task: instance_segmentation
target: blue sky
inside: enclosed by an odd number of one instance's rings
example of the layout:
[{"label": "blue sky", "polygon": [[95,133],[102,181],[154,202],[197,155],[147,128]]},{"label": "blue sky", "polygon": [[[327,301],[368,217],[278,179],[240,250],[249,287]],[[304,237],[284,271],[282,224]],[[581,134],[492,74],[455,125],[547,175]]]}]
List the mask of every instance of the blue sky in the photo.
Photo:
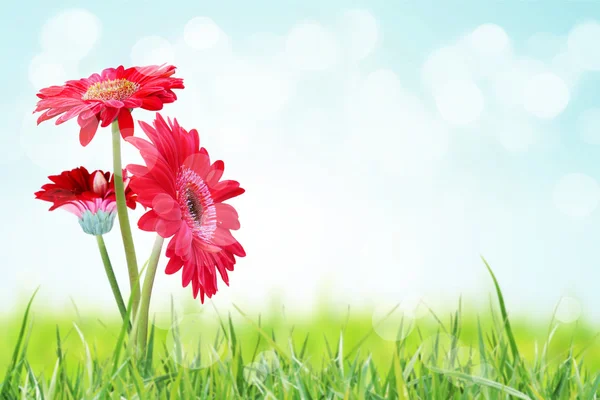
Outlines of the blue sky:
[{"label": "blue sky", "polygon": [[[600,318],[593,305],[600,300],[595,286],[599,276],[600,200],[600,97],[600,60],[595,46],[600,39],[599,7],[595,1],[445,1],[298,2],[180,2],[173,9],[155,1],[90,3],[46,2],[25,9],[13,1],[0,26],[0,41],[7,54],[1,67],[4,93],[1,111],[5,129],[0,138],[2,193],[0,203],[7,211],[2,239],[8,278],[0,282],[2,307],[9,310],[21,296],[41,284],[46,303],[58,307],[73,299],[99,308],[111,302],[93,242],[67,213],[47,213],[45,204],[34,203],[32,194],[49,175],[84,164],[92,168],[109,168],[108,135],[102,135],[86,150],[78,146],[76,123],[35,127],[31,113],[39,87],[89,75],[108,66],[168,62],[176,64],[187,85],[178,102],[164,108],[164,114],[178,118],[188,128],[197,127],[210,154],[226,161],[226,176],[239,180],[248,192],[233,203],[240,209],[242,228],[238,236],[249,252],[215,300],[225,305],[241,301],[259,308],[278,293],[291,306],[309,310],[322,291],[337,304],[351,303],[361,307],[419,297],[440,307],[462,294],[469,298],[486,297],[491,287],[478,256],[482,253],[494,266],[511,306],[521,312],[548,314],[563,295],[575,298],[587,318]],[[178,278],[160,275],[157,284],[162,297],[189,296],[189,289],[178,289]],[[142,233],[136,239],[142,260],[150,249],[153,237]],[[116,264],[123,258],[115,231],[107,239]],[[153,114],[141,110],[135,117],[148,121]],[[128,162],[135,161],[135,152],[126,148]],[[125,270],[117,272],[125,287]]]}]

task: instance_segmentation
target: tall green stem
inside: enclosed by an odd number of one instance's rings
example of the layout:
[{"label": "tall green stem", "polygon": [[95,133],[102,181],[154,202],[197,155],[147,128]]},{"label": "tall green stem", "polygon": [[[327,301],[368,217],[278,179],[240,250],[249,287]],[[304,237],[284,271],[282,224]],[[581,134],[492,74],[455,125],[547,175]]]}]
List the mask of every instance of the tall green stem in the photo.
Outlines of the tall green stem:
[{"label": "tall green stem", "polygon": [[107,276],[117,304],[120,313],[124,321],[124,323],[127,314],[126,307],[123,300],[110,260],[103,237],[102,235],[97,235],[96,237],[101,256]]},{"label": "tall green stem", "polygon": [[134,244],[132,236],[125,196],[122,172],[121,153],[121,137],[118,125],[118,121],[115,120],[112,124],[113,163],[114,177],[114,182],[119,223],[126,257],[129,276],[132,300],[132,315],[134,320],[139,305],[140,297],[139,286],[138,282],[139,278],[138,266],[136,256]]},{"label": "tall green stem", "polygon": [[157,235],[148,264],[146,272],[142,291],[140,312],[138,318],[137,332],[138,344],[138,349],[144,352],[147,343],[149,310],[152,291],[158,264],[164,240],[161,236]]}]

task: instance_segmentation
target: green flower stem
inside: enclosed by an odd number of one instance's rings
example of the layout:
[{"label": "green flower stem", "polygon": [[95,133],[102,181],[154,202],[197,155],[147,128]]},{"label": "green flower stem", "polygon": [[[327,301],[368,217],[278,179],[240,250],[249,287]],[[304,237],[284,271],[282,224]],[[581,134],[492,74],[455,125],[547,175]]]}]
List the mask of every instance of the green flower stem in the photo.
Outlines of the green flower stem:
[{"label": "green flower stem", "polygon": [[149,310],[152,291],[158,264],[164,240],[160,235],[157,235],[148,264],[144,280],[142,291],[140,312],[138,317],[137,326],[138,349],[145,351],[147,342]]},{"label": "green flower stem", "polygon": [[110,260],[103,237],[102,235],[97,235],[96,237],[98,245],[106,273],[118,307],[120,313],[124,321],[127,314],[126,307],[123,300]]},{"label": "green flower stem", "polygon": [[132,300],[132,319],[135,320],[135,316],[138,309],[140,298],[139,286],[138,282],[139,278],[138,266],[136,256],[131,230],[126,202],[122,172],[121,153],[121,137],[117,119],[112,124],[113,164],[114,182],[119,223],[125,252],[129,276]]}]

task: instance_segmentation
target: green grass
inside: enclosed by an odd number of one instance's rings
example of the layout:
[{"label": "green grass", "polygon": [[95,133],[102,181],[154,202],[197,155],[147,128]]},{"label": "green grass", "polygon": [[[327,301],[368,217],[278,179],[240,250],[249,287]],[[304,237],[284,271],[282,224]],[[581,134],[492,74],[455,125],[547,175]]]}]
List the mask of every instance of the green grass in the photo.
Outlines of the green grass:
[{"label": "green grass", "polygon": [[552,320],[545,326],[535,326],[524,320],[509,321],[500,289],[497,284],[497,298],[484,316],[464,315],[460,304],[452,315],[440,316],[430,313],[415,321],[401,320],[399,340],[384,340],[373,327],[371,315],[351,312],[335,313],[325,309],[309,318],[295,317],[272,311],[264,316],[246,315],[243,309],[225,315],[220,313],[186,314],[168,330],[164,324],[153,325],[148,347],[142,356],[128,346],[127,333],[118,321],[110,318],[41,314],[28,305],[22,318],[7,317],[0,322],[7,333],[0,345],[0,399],[25,399],[227,399],[231,398],[322,399],[596,399],[600,385],[600,350],[594,331],[581,325],[561,325]]}]

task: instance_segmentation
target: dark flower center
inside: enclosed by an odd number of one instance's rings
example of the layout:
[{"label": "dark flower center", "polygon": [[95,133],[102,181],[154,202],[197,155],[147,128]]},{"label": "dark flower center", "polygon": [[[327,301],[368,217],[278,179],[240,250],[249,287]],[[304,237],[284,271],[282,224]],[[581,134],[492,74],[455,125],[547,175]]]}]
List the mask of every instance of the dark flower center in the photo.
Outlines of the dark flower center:
[{"label": "dark flower center", "polygon": [[104,101],[111,100],[117,100],[121,101],[130,97],[139,89],[139,85],[126,79],[116,79],[114,80],[108,80],[96,83],[90,86],[82,97],[83,100],[100,100]]},{"label": "dark flower center", "polygon": [[195,222],[200,225],[203,213],[203,209],[200,198],[199,198],[194,189],[189,185],[185,190],[186,201],[186,205],[188,209],[190,215]]},{"label": "dark flower center", "polygon": [[210,244],[217,226],[217,217],[215,205],[210,192],[209,188],[201,177],[192,170],[183,165],[176,180],[177,196],[184,219],[187,223],[195,237],[204,241]]}]

